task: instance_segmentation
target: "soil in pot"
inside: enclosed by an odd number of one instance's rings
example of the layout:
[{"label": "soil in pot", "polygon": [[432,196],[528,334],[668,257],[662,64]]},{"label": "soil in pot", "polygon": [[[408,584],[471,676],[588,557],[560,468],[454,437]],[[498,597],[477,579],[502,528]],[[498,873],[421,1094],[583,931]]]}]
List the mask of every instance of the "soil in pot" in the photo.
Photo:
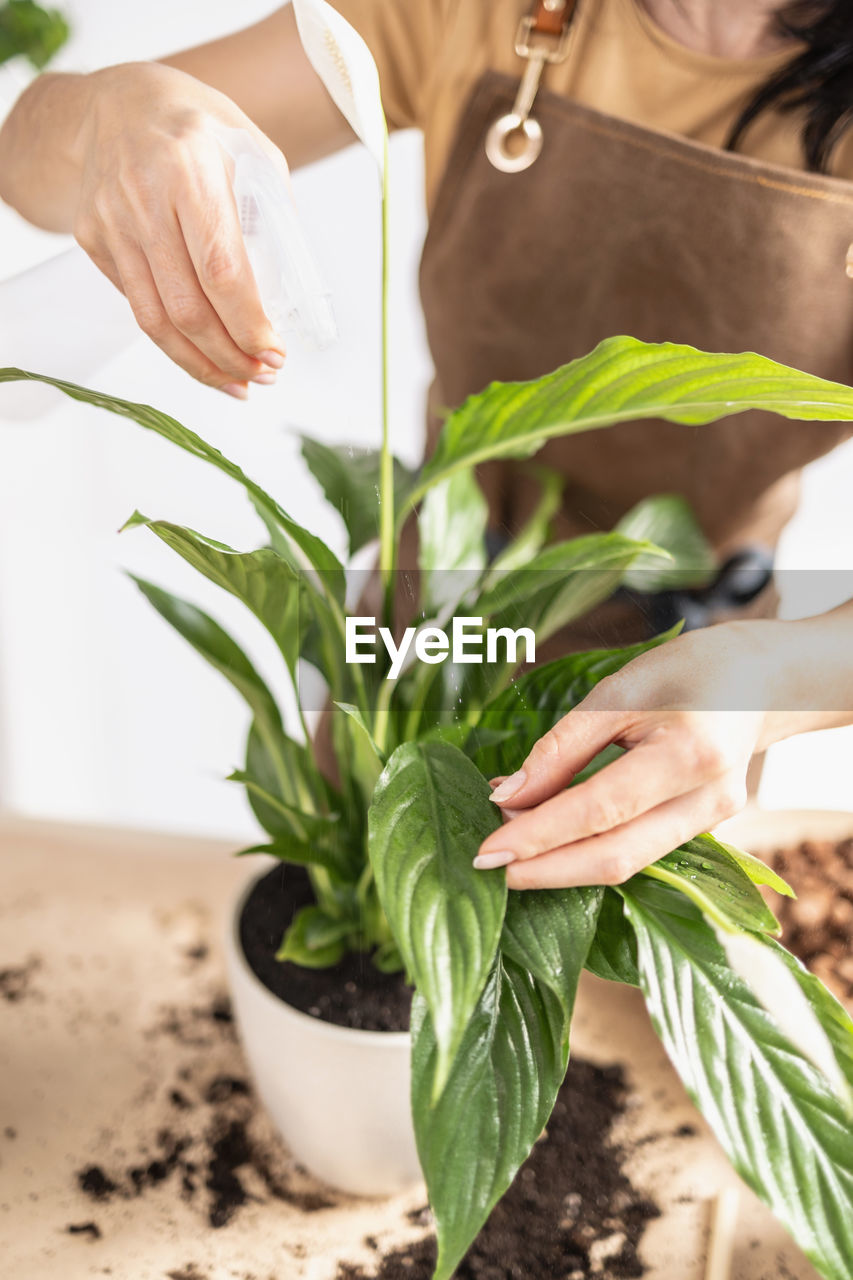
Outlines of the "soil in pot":
[{"label": "soil in pot", "polygon": [[253,972],[271,992],[296,1009],[336,1025],[370,1031],[406,1031],[409,1027],[412,992],[401,973],[389,975],[380,973],[365,954],[349,954],[338,964],[330,968],[314,970],[275,959],[283,935],[298,910],[314,901],[308,873],[301,867],[280,864],[256,882],[245,902],[240,921],[240,939],[243,951]]},{"label": "soil in pot", "polygon": [[850,950],[853,939],[853,838],[838,841],[809,839],[792,848],[776,851],[770,859],[771,865],[791,884],[798,896],[794,899],[774,896],[773,906],[782,926],[782,942],[796,955],[849,1007],[853,1007],[853,955]]}]

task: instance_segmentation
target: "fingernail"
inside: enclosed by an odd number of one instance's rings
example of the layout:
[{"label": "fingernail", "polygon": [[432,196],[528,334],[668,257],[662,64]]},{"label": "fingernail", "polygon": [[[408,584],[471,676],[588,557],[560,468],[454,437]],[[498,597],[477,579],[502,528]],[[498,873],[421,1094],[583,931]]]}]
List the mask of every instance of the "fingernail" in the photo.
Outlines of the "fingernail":
[{"label": "fingernail", "polygon": [[282,368],[285,362],[285,357],[281,352],[272,350],[266,350],[257,354],[256,359],[265,364],[273,368],[278,369]]},{"label": "fingernail", "polygon": [[244,384],[238,383],[224,384],[219,389],[226,394],[243,401],[247,400],[249,394],[248,389]]},{"label": "fingernail", "polygon": [[527,782],[527,776],[524,770],[519,770],[504,779],[491,794],[491,800],[498,804],[510,799]]},{"label": "fingernail", "polygon": [[251,381],[254,383],[264,385],[274,385],[277,379],[277,374],[274,372],[265,372],[254,376]]},{"label": "fingernail", "polygon": [[516,856],[513,852],[507,851],[496,851],[494,852],[478,854],[473,861],[474,868],[486,870],[495,869],[507,865],[516,860]]}]

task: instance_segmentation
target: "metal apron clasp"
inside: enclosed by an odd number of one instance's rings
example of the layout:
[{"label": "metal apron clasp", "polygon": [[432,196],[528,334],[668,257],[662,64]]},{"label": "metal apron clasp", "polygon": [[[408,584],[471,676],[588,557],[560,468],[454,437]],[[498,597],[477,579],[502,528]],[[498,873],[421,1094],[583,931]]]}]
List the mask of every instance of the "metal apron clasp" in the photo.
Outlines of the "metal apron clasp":
[{"label": "metal apron clasp", "polygon": [[530,167],[540,154],[543,143],[543,133],[539,122],[530,114],[545,66],[563,61],[568,53],[569,41],[576,3],[572,0],[539,0],[532,14],[522,17],[516,33],[515,52],[527,62],[523,72],[512,111],[502,116],[491,125],[486,137],[485,148],[488,159],[495,168],[504,173],[518,173]]}]

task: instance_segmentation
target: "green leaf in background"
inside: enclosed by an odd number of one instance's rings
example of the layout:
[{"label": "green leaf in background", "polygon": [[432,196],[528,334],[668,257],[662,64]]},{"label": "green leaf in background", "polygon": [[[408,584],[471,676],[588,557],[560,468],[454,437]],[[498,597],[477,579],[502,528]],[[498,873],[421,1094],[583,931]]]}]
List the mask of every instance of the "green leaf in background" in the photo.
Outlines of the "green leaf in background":
[{"label": "green leaf in background", "polygon": [[456,605],[476,583],[486,566],[485,536],[488,519],[488,506],[473,472],[467,469],[459,472],[431,489],[422,504],[418,519],[419,545],[419,566],[422,574],[421,595],[422,604],[428,613]]},{"label": "green leaf in background", "polygon": [[688,424],[703,424],[750,409],[764,409],[793,419],[837,422],[853,420],[853,389],[784,366],[757,354],[702,353],[687,345],[644,343],[628,336],[605,339],[594,351],[535,381],[492,384],[448,416],[434,451],[409,499],[416,503],[431,486],[455,472],[495,458],[531,457],[548,439],[603,428],[619,422],[655,418]]},{"label": "green leaf in background", "polygon": [[[302,437],[302,455],[329,502],[341,516],[348,534],[350,556],[379,537],[379,503],[380,451],[372,449],[359,449],[348,446],[330,446],[308,437]],[[398,460],[394,458],[394,479],[397,507],[404,507],[416,476]]]},{"label": "green leaf in background", "polygon": [[6,4],[0,4],[0,65],[18,56],[25,56],[36,70],[42,70],[65,43],[71,33],[67,22],[60,10],[43,8],[32,0],[7,0]]},{"label": "green leaf in background", "polygon": [[689,503],[679,494],[663,494],[643,499],[616,524],[615,531],[639,541],[645,540],[668,552],[672,558],[669,564],[662,562],[658,555],[640,555],[626,573],[624,580],[626,586],[639,592],[650,593],[676,589],[698,588],[708,585],[716,570],[716,557],[701,528]]},{"label": "green leaf in background", "polygon": [[501,822],[484,778],[461,750],[447,743],[435,742],[402,744],[392,755],[376,787],[368,818],[368,848],[379,896],[407,970],[428,1005],[434,1024],[439,1054],[432,1086],[436,1098],[443,1088],[454,1057],[492,965],[504,917],[507,892],[504,872],[480,872],[471,865],[481,843]]},{"label": "green leaf in background", "polygon": [[435,1280],[448,1280],[495,1204],[506,1191],[549,1118],[567,1067],[569,1030],[577,983],[596,925],[601,889],[510,894],[500,950],[456,1057],[446,1087],[434,1106],[432,1099],[437,1050],[430,1014],[419,995],[413,1005],[412,1102],[418,1148],[436,1221],[439,1251]]},{"label": "green leaf in background", "polygon": [[[320,774],[306,745],[288,736],[280,723],[269,728],[256,718],[251,725],[247,739],[245,773],[257,786],[246,789],[250,805],[262,828],[275,837],[294,829],[284,821],[280,805],[317,816],[327,816],[336,813],[338,800],[330,785]],[[270,794],[278,804],[274,807],[264,801],[263,794]]]},{"label": "green leaf in background", "polygon": [[[640,876],[619,889],[638,941],[638,960],[644,994],[656,1028],[691,1097],[707,1119],[737,1171],[778,1216],[827,1280],[849,1280],[853,1248],[853,1148],[850,1112],[831,1083],[799,1045],[793,1042],[730,965],[720,941],[696,907],[672,888]],[[830,995],[789,957],[788,964],[835,1053],[836,1062],[849,1083],[853,1083],[853,1025]],[[750,934],[746,939],[751,947],[771,947],[783,954],[778,945]]]},{"label": "green leaf in background", "polygon": [[498,576],[490,575],[489,584],[472,607],[473,613],[490,618],[492,626],[528,626],[534,630],[538,643],[543,643],[558,630],[608,598],[623,581],[626,571],[642,556],[653,555],[657,549],[647,542],[639,543],[618,533],[602,533],[589,535],[546,547],[524,567]]},{"label": "green leaf in background", "polygon": [[537,741],[564,715],[584,699],[601,679],[619,670],[634,658],[674,637],[680,628],[676,627],[648,641],[621,648],[592,650],[569,655],[526,672],[486,707],[478,723],[478,730],[509,733],[506,741],[489,743],[473,755],[474,761],[487,778],[511,773],[518,767]]},{"label": "green leaf in background", "polygon": [[637,963],[636,939],[632,929],[625,917],[623,901],[615,889],[609,887],[605,889],[595,934],[584,965],[590,972],[603,979],[639,987],[640,979]]},{"label": "green leaf in background", "polygon": [[280,961],[291,961],[307,968],[324,968],[335,964],[342,959],[347,950],[346,939],[356,929],[352,922],[337,920],[325,913],[320,906],[310,905],[301,909],[285,933],[275,958]]},{"label": "green leaf in background", "polygon": [[136,511],[123,528],[143,526],[148,528],[162,541],[207,578],[240,600],[260,621],[274,639],[291,673],[295,675],[303,637],[310,620],[309,609],[302,607],[305,576],[269,547],[242,553],[179,525],[163,521],[151,521]]},{"label": "green leaf in background", "polygon": [[53,386],[71,399],[105,409],[159,435],[193,456],[210,464],[242,485],[249,495],[276,523],[289,543],[299,549],[301,557],[294,553],[293,563],[296,568],[313,568],[325,588],[339,605],[343,602],[346,586],[343,568],[335,555],[323,541],[293,520],[268,493],[253,481],[234,463],[192,431],[168,415],[147,405],[128,401],[79,386],[73,383],[14,368],[2,368],[0,372],[0,382],[33,381]]},{"label": "green leaf in background", "polygon": [[541,493],[533,512],[520,531],[496,557],[492,563],[491,570],[497,573],[525,567],[529,562],[548,541],[551,523],[560,508],[565,477],[550,468],[530,465],[529,470],[537,476],[541,485]]},{"label": "green leaf in background", "polygon": [[730,851],[706,833],[687,842],[646,868],[642,874],[657,879],[674,887],[693,900],[703,913],[722,928],[729,930],[743,929],[763,933],[778,934],[781,927],[753,882]]}]

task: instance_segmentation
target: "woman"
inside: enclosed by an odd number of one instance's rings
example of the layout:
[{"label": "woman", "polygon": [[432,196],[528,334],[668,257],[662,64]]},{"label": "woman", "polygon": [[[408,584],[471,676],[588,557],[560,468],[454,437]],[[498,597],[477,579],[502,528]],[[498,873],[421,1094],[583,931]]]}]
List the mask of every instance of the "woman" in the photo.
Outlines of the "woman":
[{"label": "woman", "polygon": [[[430,227],[420,274],[436,376],[432,406],[455,403],[493,378],[534,377],[587,350],[616,331],[719,350],[752,349],[829,377],[853,382],[853,292],[844,272],[853,228],[853,135],[844,132],[853,110],[853,21],[844,0],[824,0],[779,11],[769,0],[542,0],[529,7],[525,0],[338,0],[337,6],[364,35],[377,58],[390,124],[424,129]],[[0,134],[0,195],[41,227],[73,232],[96,263],[127,296],[140,326],[191,376],[243,399],[250,382],[272,382],[285,353],[262,310],[246,260],[216,125],[242,126],[297,167],[352,140],[303,53],[286,7],[251,29],[154,65],[130,64],[83,76],[44,76],[25,93]],[[506,865],[511,888],[617,882],[742,806],[750,757],[790,733],[853,721],[853,606],[799,623],[739,619],[684,636],[612,676],[541,740],[521,769],[493,792],[509,821],[483,844],[478,866]],[[848,434],[842,425],[803,426],[753,413],[697,430],[652,421],[550,444],[543,457],[568,477],[561,533],[608,527],[639,497],[664,490],[685,493],[721,555],[758,542],[772,548],[795,503],[797,470]],[[532,498],[523,476],[497,468],[487,478],[496,528],[522,520]],[[562,789],[595,753],[612,741],[631,750],[569,793]]]}]

